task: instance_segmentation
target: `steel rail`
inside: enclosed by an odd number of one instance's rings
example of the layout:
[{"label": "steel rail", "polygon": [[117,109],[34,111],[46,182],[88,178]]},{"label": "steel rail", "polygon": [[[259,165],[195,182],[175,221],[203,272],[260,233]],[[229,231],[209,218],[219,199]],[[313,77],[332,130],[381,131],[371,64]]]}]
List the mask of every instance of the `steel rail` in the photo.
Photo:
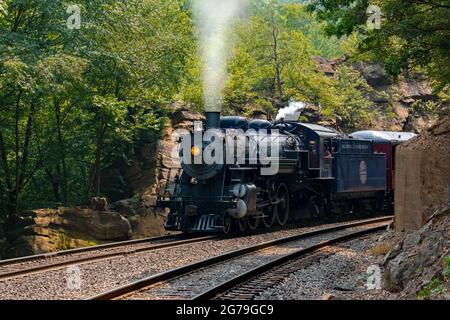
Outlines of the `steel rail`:
[{"label": "steel rail", "polygon": [[[176,247],[194,243],[217,239],[217,235],[210,236],[204,236],[172,241],[163,243],[157,243],[152,245],[150,242],[164,240],[170,237],[160,237],[128,241],[79,249],[64,251],[41,255],[35,259],[25,259],[21,258],[7,261],[20,261],[13,263],[9,263],[6,265],[11,266],[16,263],[29,262],[40,262],[41,259],[47,259],[57,257],[63,257],[66,255],[89,253],[107,249],[122,248],[125,250],[104,253],[90,256],[85,256],[70,258],[66,260],[43,264],[24,268],[3,273],[0,273],[0,281],[22,276],[60,268],[66,266],[112,258],[123,255]],[[136,244],[146,243],[149,242],[149,246],[126,250],[128,246]]]},{"label": "steel rail", "polygon": [[15,264],[37,261],[41,259],[46,259],[61,256],[73,254],[83,253],[100,249],[104,249],[115,248],[123,245],[132,244],[137,244],[144,243],[152,241],[157,241],[168,240],[175,237],[180,235],[170,235],[166,236],[163,236],[132,240],[122,241],[92,246],[80,248],[65,250],[60,251],[28,256],[15,258],[11,259],[0,260],[0,267]]},{"label": "steel rail", "polygon": [[[270,247],[290,242],[315,236],[366,225],[377,223],[387,222],[392,220],[392,216],[389,217],[375,218],[362,221],[347,223],[336,226],[324,228],[291,236],[281,238],[250,246],[206,259],[173,269],[144,278],[136,281],[110,290],[88,298],[87,300],[112,300],[129,294],[149,286],[181,276],[205,267],[256,251]],[[385,224],[382,228],[386,228]]]},{"label": "steel rail", "polygon": [[291,261],[302,257],[308,254],[316,252],[321,249],[338,243],[343,242],[385,229],[387,226],[377,226],[377,227],[355,232],[328,240],[319,243],[305,248],[296,250],[296,251],[257,267],[245,273],[223,282],[220,284],[194,297],[192,300],[207,300],[212,299],[248,281],[257,276],[267,272],[274,268]]}]

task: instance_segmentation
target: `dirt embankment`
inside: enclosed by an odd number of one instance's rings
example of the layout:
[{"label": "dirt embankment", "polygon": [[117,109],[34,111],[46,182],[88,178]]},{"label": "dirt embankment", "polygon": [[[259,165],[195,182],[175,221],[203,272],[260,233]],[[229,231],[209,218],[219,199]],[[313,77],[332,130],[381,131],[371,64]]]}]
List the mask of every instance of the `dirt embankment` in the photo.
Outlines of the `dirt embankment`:
[{"label": "dirt embankment", "polygon": [[395,211],[395,227],[397,231],[405,231],[417,229],[424,225],[431,215],[439,209],[448,206],[450,200],[450,114],[443,118],[435,125],[414,139],[401,146],[397,150],[396,158]]}]

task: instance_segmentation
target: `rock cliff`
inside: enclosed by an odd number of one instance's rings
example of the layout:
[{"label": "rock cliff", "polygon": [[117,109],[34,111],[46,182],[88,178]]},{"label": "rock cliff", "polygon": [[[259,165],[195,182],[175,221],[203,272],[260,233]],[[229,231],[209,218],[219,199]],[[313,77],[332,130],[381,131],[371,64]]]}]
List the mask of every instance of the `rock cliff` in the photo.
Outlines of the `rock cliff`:
[{"label": "rock cliff", "polygon": [[399,293],[398,298],[415,299],[450,299],[450,160],[450,115],[443,117],[433,126],[414,139],[398,147],[396,156],[395,221],[395,237],[400,239],[384,259],[384,283],[387,290]]},{"label": "rock cliff", "polygon": [[[344,62],[349,66],[356,70],[369,86],[366,96],[372,103],[370,109],[373,113],[370,129],[376,130],[399,131],[411,131],[416,133],[420,133],[436,123],[438,116],[449,112],[450,102],[442,99],[435,93],[429,81],[421,73],[404,71],[397,79],[394,79],[386,73],[383,64],[379,63],[360,62],[354,63]],[[343,61],[334,61],[316,57],[314,60],[318,69],[326,75],[332,77],[338,72],[339,68]],[[306,110],[306,116],[312,122],[323,122],[333,125],[333,121],[329,119],[321,119],[318,108],[317,110]],[[337,124],[345,131],[345,124],[339,124],[339,119],[336,119]]]},{"label": "rock cliff", "polygon": [[384,262],[384,283],[385,289],[394,292],[399,292],[399,298],[414,299],[450,299],[450,207],[437,211],[423,227],[418,230],[406,233],[402,238],[386,256]]}]

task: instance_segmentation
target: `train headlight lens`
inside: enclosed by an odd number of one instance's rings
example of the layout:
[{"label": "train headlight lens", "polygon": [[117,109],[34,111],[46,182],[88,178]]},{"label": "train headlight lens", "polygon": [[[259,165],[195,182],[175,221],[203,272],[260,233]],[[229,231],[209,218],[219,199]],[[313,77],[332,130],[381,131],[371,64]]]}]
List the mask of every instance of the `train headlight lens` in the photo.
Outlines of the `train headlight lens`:
[{"label": "train headlight lens", "polygon": [[197,157],[201,155],[201,149],[197,146],[193,146],[191,149],[191,154],[195,157]]}]

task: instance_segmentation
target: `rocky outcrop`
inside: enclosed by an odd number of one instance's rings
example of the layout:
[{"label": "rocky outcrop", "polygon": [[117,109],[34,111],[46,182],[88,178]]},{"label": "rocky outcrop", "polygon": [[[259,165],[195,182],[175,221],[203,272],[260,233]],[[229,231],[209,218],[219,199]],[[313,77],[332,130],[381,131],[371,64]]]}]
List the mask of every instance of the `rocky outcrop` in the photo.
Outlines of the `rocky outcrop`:
[{"label": "rocky outcrop", "polygon": [[[394,83],[391,77],[389,77],[384,68],[383,64],[379,63],[371,63],[359,62],[352,65],[357,70],[358,70],[361,75],[371,87],[380,89],[385,91]],[[380,102],[386,101],[381,99]]]},{"label": "rocky outcrop", "polygon": [[15,257],[56,251],[88,246],[113,241],[128,240],[131,236],[131,226],[128,220],[116,211],[98,211],[88,208],[78,207],[76,208],[42,209],[38,210],[26,211],[12,217],[8,222],[6,235],[8,243],[7,257]]},{"label": "rocky outcrop", "polygon": [[96,211],[109,211],[110,209],[110,207],[108,203],[106,198],[103,198],[95,197],[91,199],[89,203],[89,208]]},{"label": "rocky outcrop", "polygon": [[131,239],[138,239],[147,237],[164,235],[166,232],[164,228],[166,221],[165,213],[156,212],[153,205],[141,198],[137,197],[119,201],[111,205],[112,209],[118,212],[129,221],[131,228]]},{"label": "rocky outcrop", "polygon": [[[448,108],[448,102],[441,101],[437,95],[433,93],[433,89],[429,81],[423,75],[416,72],[409,72],[406,70],[395,80],[386,73],[383,64],[379,63],[368,63],[361,62],[353,64],[353,68],[359,71],[360,75],[366,80],[372,90],[368,95],[369,100],[373,102],[372,110],[375,111],[372,123],[373,129],[395,131],[410,131],[419,133],[433,125],[436,121],[438,117],[440,109]],[[415,109],[419,106],[429,103],[430,102],[435,103],[435,110],[429,110],[428,114],[422,114]]]},{"label": "rocky outcrop", "polygon": [[450,163],[449,159],[450,153],[450,116],[445,116],[434,125],[414,139],[398,147],[396,154],[395,213],[394,225],[396,233],[403,232],[400,242],[386,255],[384,263],[384,280],[386,289],[393,292],[399,292],[399,298],[406,298],[410,299],[421,298],[450,299]]},{"label": "rocky outcrop", "polygon": [[[371,122],[370,128],[374,130],[401,131],[411,131],[416,133],[420,133],[435,124],[439,116],[449,112],[450,101],[442,101],[433,91],[431,84],[423,75],[416,72],[409,72],[405,70],[396,80],[386,73],[383,64],[379,63],[361,62],[350,64],[353,69],[359,72],[360,76],[366,81],[369,86],[369,90],[365,90],[365,95],[373,103],[370,108],[372,121]],[[313,58],[318,70],[330,77],[334,77],[339,70],[340,65],[344,63],[349,65],[346,59],[336,60],[329,60],[318,57]],[[320,112],[311,112],[312,117],[306,116],[309,121],[316,123],[323,120],[327,125],[331,119],[322,119]],[[337,118],[331,125],[336,124],[341,127],[345,132],[345,124],[340,124],[340,119]],[[427,112],[420,112],[424,108]]]},{"label": "rocky outcrop", "polygon": [[[156,200],[156,194],[159,189],[164,188],[170,170],[173,177],[180,165],[173,161],[171,154],[176,144],[175,137],[176,130],[181,129],[188,129],[192,128],[194,122],[204,120],[203,115],[190,111],[190,107],[180,102],[176,102],[168,107],[169,113],[168,118],[161,136],[157,141],[150,141],[145,143],[141,143],[136,147],[135,154],[125,167],[112,169],[104,175],[103,185],[111,185],[114,190],[112,200],[115,201],[136,197],[141,198],[144,207],[148,205],[154,205]],[[120,179],[122,183],[113,182]]]},{"label": "rocky outcrop", "polygon": [[156,203],[157,195],[163,193],[168,184],[168,180],[174,177],[178,172],[181,164],[173,157],[172,153],[175,149],[177,143],[176,140],[179,130],[188,130],[192,128],[195,121],[200,121],[204,120],[203,115],[192,111],[190,107],[180,102],[178,102],[168,107],[170,113],[161,137],[157,142],[153,142],[142,145],[137,151],[136,156],[131,162],[131,166],[126,171],[125,175],[126,179],[126,183],[131,191],[133,196],[127,199],[118,201],[110,205],[111,209],[117,211],[130,222],[132,232],[131,237],[135,239],[138,238],[162,235],[166,232],[164,228],[166,220],[166,212],[156,212],[154,207]]},{"label": "rocky outcrop", "polygon": [[421,298],[425,298],[450,299],[450,207],[440,210],[431,217],[429,222],[419,230],[408,232],[403,238],[386,256],[384,262],[384,283],[385,289],[394,292],[400,292],[400,298],[406,298],[410,299]]},{"label": "rocky outcrop", "polygon": [[338,131],[343,131],[339,124],[340,120],[340,117],[336,115],[332,116],[325,116],[321,114],[320,108],[312,104],[306,104],[305,108],[302,112],[301,116],[306,122],[318,124],[326,127],[330,127],[335,129]]},{"label": "rocky outcrop", "polygon": [[440,208],[447,206],[450,202],[450,147],[449,143],[450,139],[450,116],[444,116],[437,124],[414,139],[397,148],[396,157],[395,194],[395,229],[399,231],[407,231],[417,229],[424,225],[431,215]]},{"label": "rocky outcrop", "polygon": [[157,181],[161,179],[160,174],[160,168],[166,169],[172,166],[178,166],[172,163],[170,154],[175,143],[173,135],[176,130],[182,128],[191,128],[194,121],[202,120],[203,116],[198,113],[190,111],[191,107],[181,102],[177,102],[167,107],[169,114],[161,138],[156,140],[140,141],[137,142],[132,156],[124,162],[115,163],[102,172],[102,190],[108,197],[111,202],[131,198],[137,195],[154,193],[157,185]]},{"label": "rocky outcrop", "polygon": [[201,121],[204,119],[203,115],[191,111],[185,106],[179,106],[172,114],[164,129],[164,132],[158,143],[156,155],[155,178],[146,188],[142,194],[142,200],[153,206],[156,201],[156,194],[163,192],[168,183],[168,179],[172,178],[177,174],[181,164],[173,157],[172,153],[175,149],[177,136],[181,134],[180,130],[188,130],[194,127],[194,121]]},{"label": "rocky outcrop", "polygon": [[316,66],[318,70],[326,75],[331,77],[334,76],[337,71],[337,66],[339,62],[340,61],[333,60],[329,60],[322,57],[317,56],[313,57],[311,57]]}]

